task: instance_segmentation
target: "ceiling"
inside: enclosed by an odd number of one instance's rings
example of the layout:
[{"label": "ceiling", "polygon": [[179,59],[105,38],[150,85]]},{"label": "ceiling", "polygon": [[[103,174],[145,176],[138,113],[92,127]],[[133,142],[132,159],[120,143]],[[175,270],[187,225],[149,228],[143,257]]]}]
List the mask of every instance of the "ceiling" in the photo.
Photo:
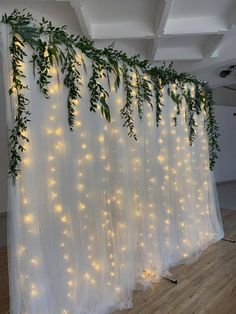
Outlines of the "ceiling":
[{"label": "ceiling", "polygon": [[223,80],[219,75],[220,72],[236,62],[236,0],[230,0],[70,0],[66,1],[56,0],[17,0],[1,0],[1,11],[4,7],[17,6],[23,6],[51,16],[68,25],[75,31],[82,33],[94,40],[97,46],[102,47],[115,41],[115,47],[126,50],[130,54],[138,54],[154,63],[159,63],[173,61],[178,71],[186,71],[197,75],[200,79],[208,80],[213,87],[236,83],[236,71]]}]

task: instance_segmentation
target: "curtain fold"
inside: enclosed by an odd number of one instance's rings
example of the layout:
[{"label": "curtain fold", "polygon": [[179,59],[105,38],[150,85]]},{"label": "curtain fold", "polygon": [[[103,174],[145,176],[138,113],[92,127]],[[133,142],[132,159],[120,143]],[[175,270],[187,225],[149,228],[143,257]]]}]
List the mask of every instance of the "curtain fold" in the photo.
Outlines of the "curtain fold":
[{"label": "curtain fold", "polygon": [[[9,186],[9,203],[10,225],[9,232],[11,313],[44,314],[110,313],[113,309],[122,309],[132,306],[132,293],[135,288],[147,287],[171,267],[180,263],[187,263],[195,259],[210,245],[223,237],[223,232],[214,180],[209,170],[207,137],[204,127],[204,115],[196,116],[198,126],[194,144],[190,147],[188,137],[188,127],[186,121],[186,104],[182,101],[181,112],[175,127],[173,118],[176,113],[176,106],[164,88],[162,119],[159,127],[156,126],[154,109],[147,105],[144,109],[143,119],[139,121],[137,109],[135,109],[135,124],[138,141],[129,138],[120,115],[120,110],[125,100],[122,81],[118,91],[111,90],[109,103],[111,112],[111,123],[107,123],[101,115],[89,111],[89,96],[87,86],[87,75],[83,73],[82,99],[78,100],[76,125],[72,133],[68,128],[66,106],[67,91],[63,86],[63,78],[56,68],[51,69],[52,81],[49,100],[45,99],[39,91],[32,73],[29,50],[24,69],[29,90],[27,96],[30,100],[31,121],[27,133],[30,140],[23,155],[20,175],[15,187]],[[9,58],[5,50],[4,59],[7,64]],[[89,72],[91,61],[85,60]],[[107,83],[105,78],[101,81],[106,87]]]}]

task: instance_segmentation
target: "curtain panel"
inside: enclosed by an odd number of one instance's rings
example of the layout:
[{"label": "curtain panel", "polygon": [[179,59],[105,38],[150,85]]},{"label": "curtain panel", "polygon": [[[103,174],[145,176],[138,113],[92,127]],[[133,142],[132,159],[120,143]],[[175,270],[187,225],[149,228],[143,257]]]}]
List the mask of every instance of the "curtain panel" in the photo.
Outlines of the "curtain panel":
[{"label": "curtain panel", "polygon": [[[213,176],[209,169],[207,136],[205,131],[203,114],[196,117],[198,126],[195,141],[190,148],[188,136],[188,126],[186,120],[186,105],[183,100],[176,127],[173,119],[178,109],[164,87],[162,100],[163,108],[160,126],[156,128],[155,113],[148,104],[144,109],[144,116],[141,121],[135,108],[135,124],[138,141],[129,138],[120,115],[120,110],[125,98],[122,82],[117,93],[112,86],[110,94],[111,123],[106,122],[102,116],[89,111],[89,100],[87,74],[83,74],[82,98],[77,101],[77,117],[73,133],[68,128],[66,106],[67,91],[63,85],[63,77],[56,67],[51,69],[52,83],[50,90],[50,97],[47,101],[39,90],[32,72],[31,53],[28,49],[28,61],[23,65],[26,76],[25,83],[30,87],[26,95],[30,101],[29,109],[32,114],[27,134],[30,140],[22,157],[21,172],[15,186],[9,181],[9,262],[11,305],[11,314],[46,314],[109,313],[116,309],[128,308],[132,306],[132,293],[134,289],[145,288],[175,265],[194,261],[209,245],[224,237]],[[4,73],[5,82],[10,82],[9,54],[7,47],[7,29],[2,26],[4,41],[3,49]],[[13,95],[10,103],[7,95],[6,102],[8,109],[8,124],[11,129],[16,103]],[[87,71],[91,71],[90,61],[85,59]],[[172,85],[171,89],[175,92],[176,86]],[[105,77],[101,83],[107,84]]]}]

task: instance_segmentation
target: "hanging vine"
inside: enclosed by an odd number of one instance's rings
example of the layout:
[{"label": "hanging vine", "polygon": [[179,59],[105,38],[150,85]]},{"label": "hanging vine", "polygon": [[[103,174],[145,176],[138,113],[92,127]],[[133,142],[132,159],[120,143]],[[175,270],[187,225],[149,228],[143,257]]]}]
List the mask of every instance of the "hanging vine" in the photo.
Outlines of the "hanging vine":
[{"label": "hanging vine", "polygon": [[127,127],[129,130],[128,135],[136,140],[137,140],[137,137],[134,131],[134,120],[132,115],[133,113],[133,98],[132,94],[133,86],[132,88],[131,78],[129,72],[129,70],[127,66],[123,66],[123,74],[124,90],[126,98],[126,101],[124,105],[120,111],[121,113],[122,118],[124,121],[124,122],[123,126]]},{"label": "hanging vine", "polygon": [[[136,100],[139,118],[142,119],[144,106],[148,103],[152,108],[152,96],[155,100],[155,109],[156,125],[159,126],[163,105],[161,100],[164,86],[167,86],[168,93],[176,104],[177,109],[174,121],[177,125],[177,117],[181,111],[182,98],[185,99],[187,107],[186,116],[189,129],[189,141],[191,146],[195,138],[196,132],[196,116],[204,109],[206,130],[208,136],[209,156],[209,164],[211,171],[214,166],[219,148],[217,140],[219,136],[217,124],[214,115],[212,92],[207,83],[199,81],[195,77],[185,73],[178,74],[171,65],[158,68],[151,66],[147,60],[141,60],[138,56],[128,57],[126,53],[114,49],[113,45],[103,49],[95,48],[93,42],[86,38],[68,34],[66,26],[56,27],[44,18],[38,23],[29,12],[14,10],[10,15],[4,14],[1,21],[10,26],[11,38],[10,50],[12,67],[12,85],[8,93],[16,95],[17,105],[14,125],[10,135],[10,152],[9,175],[15,180],[20,170],[21,154],[24,149],[24,141],[28,141],[25,132],[30,121],[30,113],[28,109],[29,100],[25,96],[28,87],[22,83],[25,77],[21,66],[27,56],[24,48],[28,45],[33,49],[32,57],[33,71],[39,88],[46,98],[49,98],[50,68],[56,64],[64,76],[63,84],[68,89],[67,105],[68,123],[70,130],[73,130],[76,114],[75,108],[77,99],[81,98],[80,89],[82,83],[80,71],[82,65],[87,75],[87,72],[83,56],[91,60],[92,73],[88,81],[88,88],[90,92],[90,111],[96,112],[99,106],[101,113],[107,121],[111,120],[109,104],[109,91],[102,85],[105,80],[110,90],[111,88],[110,74],[114,79],[113,83],[116,90],[120,87],[122,79],[126,100],[120,111],[123,122],[123,126],[128,128],[128,135],[136,140],[134,114],[134,96]],[[195,90],[193,96],[189,86],[194,86]],[[175,92],[171,89],[172,83],[177,86]],[[82,56],[78,59],[78,50]],[[136,79],[131,78],[133,73]]]},{"label": "hanging vine", "polygon": [[219,129],[217,123],[215,119],[214,110],[214,103],[212,93],[212,91],[207,84],[203,84],[203,95],[202,100],[204,105],[204,109],[206,116],[205,121],[206,127],[206,131],[208,136],[209,158],[209,166],[211,170],[213,170],[217,157],[217,152],[220,151],[219,144],[218,145]]}]

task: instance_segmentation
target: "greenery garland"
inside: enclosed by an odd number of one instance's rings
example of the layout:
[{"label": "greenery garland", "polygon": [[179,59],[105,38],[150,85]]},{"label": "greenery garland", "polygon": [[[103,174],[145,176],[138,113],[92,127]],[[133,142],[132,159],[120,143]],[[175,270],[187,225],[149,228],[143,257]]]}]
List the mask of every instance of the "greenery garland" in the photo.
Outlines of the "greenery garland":
[{"label": "greenery garland", "polygon": [[[189,129],[189,141],[191,146],[195,138],[197,125],[195,119],[196,115],[199,115],[203,109],[206,117],[205,121],[209,147],[209,164],[211,171],[214,166],[219,148],[217,140],[219,136],[217,124],[214,115],[212,92],[207,83],[197,80],[194,76],[184,73],[178,74],[171,65],[158,68],[151,66],[147,60],[141,60],[138,56],[128,57],[126,53],[114,49],[112,45],[103,49],[95,48],[93,42],[84,37],[69,35],[66,26],[56,27],[44,18],[39,24],[33,17],[31,13],[15,9],[10,15],[4,14],[1,21],[10,26],[11,36],[10,50],[12,66],[12,85],[9,91],[10,95],[15,93],[17,100],[17,112],[15,118],[15,123],[10,135],[10,152],[9,173],[14,183],[20,170],[21,154],[24,150],[23,141],[29,141],[25,134],[30,116],[28,109],[29,100],[23,95],[29,87],[21,83],[25,76],[21,68],[26,56],[25,48],[28,44],[33,50],[32,60],[33,68],[39,88],[46,98],[49,98],[50,69],[55,63],[64,75],[63,85],[68,89],[67,106],[69,128],[73,130],[76,116],[75,111],[75,100],[81,97],[80,93],[81,79],[80,69],[82,65],[87,73],[83,55],[90,59],[92,64],[92,74],[88,83],[88,88],[90,92],[90,111],[96,112],[99,104],[101,109],[101,113],[107,121],[111,120],[108,102],[109,93],[98,80],[106,77],[110,90],[110,74],[113,73],[115,78],[114,84],[115,90],[119,88],[122,78],[126,100],[120,111],[121,117],[124,121],[123,126],[128,127],[128,135],[136,140],[135,123],[133,115],[134,107],[137,103],[139,118],[143,118],[143,106],[147,103],[152,107],[151,97],[154,93],[155,100],[155,109],[156,125],[159,126],[163,104],[161,100],[163,87],[167,86],[168,93],[178,107],[174,121],[177,125],[177,117],[180,113],[182,100],[185,99],[187,106],[186,117]],[[195,87],[194,95],[187,85]],[[171,84],[176,84],[176,93],[171,88]],[[81,57],[76,56],[79,49],[81,53]]]}]

